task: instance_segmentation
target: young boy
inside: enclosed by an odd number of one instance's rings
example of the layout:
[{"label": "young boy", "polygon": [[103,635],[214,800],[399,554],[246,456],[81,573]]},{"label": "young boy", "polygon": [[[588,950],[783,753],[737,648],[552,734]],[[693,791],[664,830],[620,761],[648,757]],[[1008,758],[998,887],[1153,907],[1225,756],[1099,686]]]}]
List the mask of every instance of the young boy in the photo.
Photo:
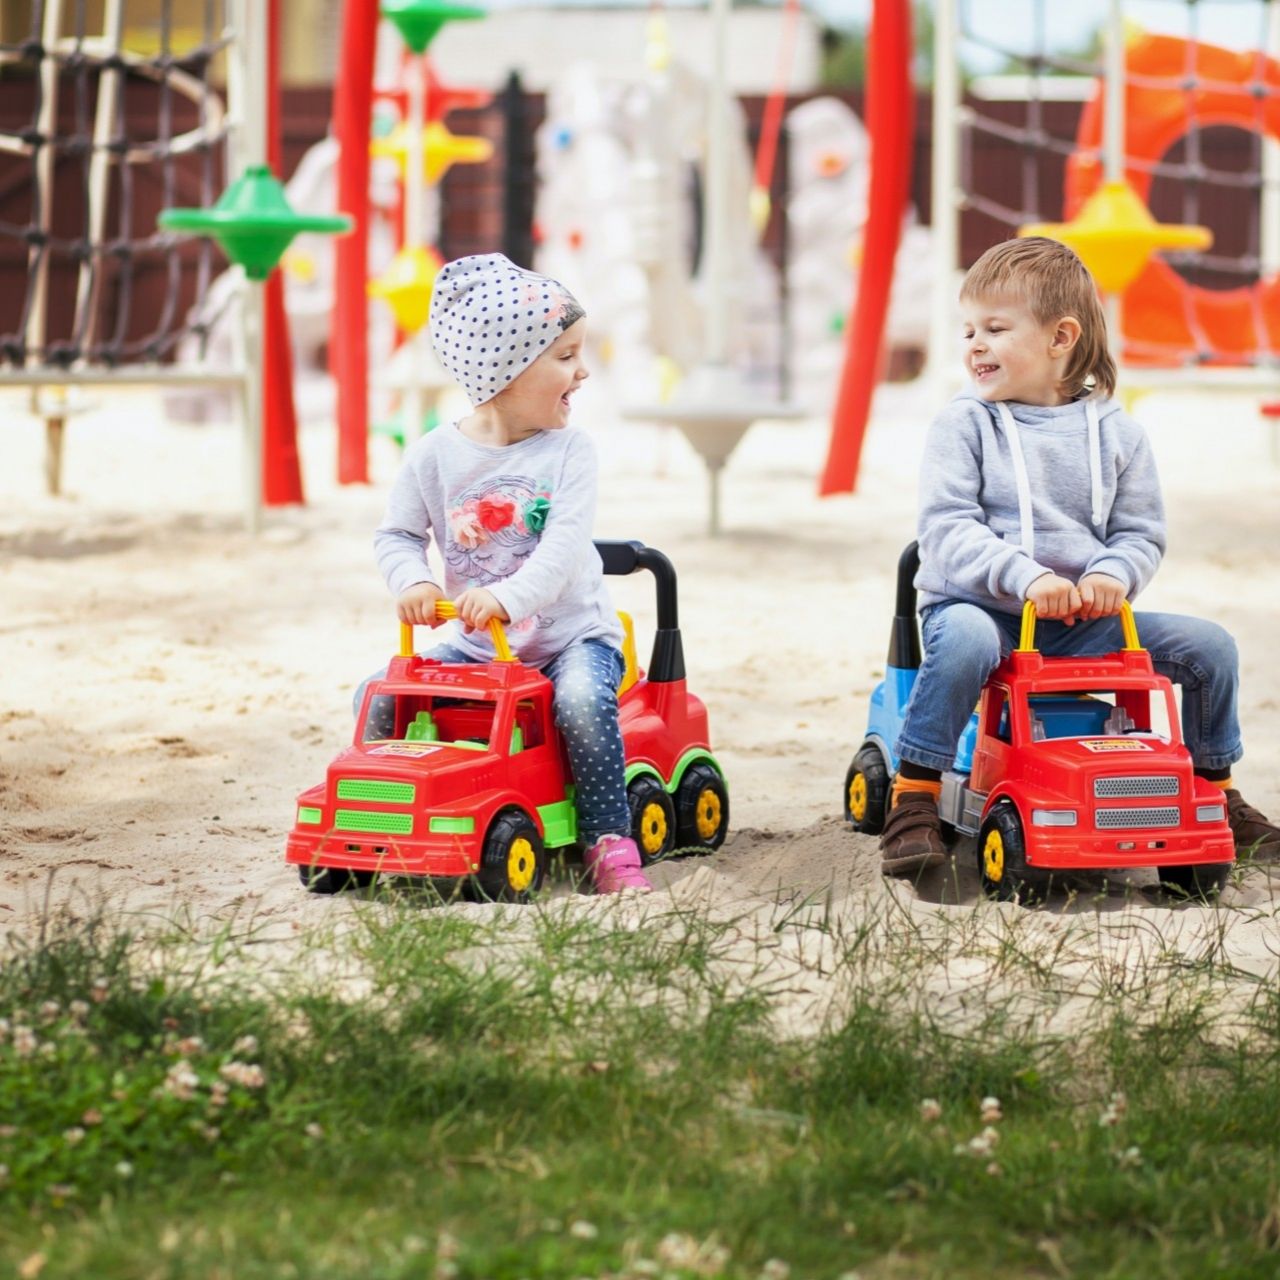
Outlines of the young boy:
[{"label": "young boy", "polygon": [[[1095,283],[1074,251],[1054,241],[1036,237],[1008,241],[989,249],[967,273],[960,295],[967,370],[973,381],[933,422],[925,448],[920,485],[918,588],[924,653],[897,745],[900,767],[880,841],[885,874],[912,874],[945,861],[938,809],[941,772],[951,766],[960,735],[991,669],[1017,644],[1023,603],[1033,601],[1040,619],[1037,646],[1049,656],[1114,652],[1123,645],[1118,614],[1151,580],[1165,551],[1166,526],[1154,458],[1142,428],[1112,400],[1116,375]],[[1157,670],[1182,687],[1182,730],[1197,773],[1222,787],[1237,848],[1261,860],[1280,860],[1280,829],[1244,800],[1232,783],[1231,767],[1243,755],[1237,715],[1238,661],[1234,639],[1220,625],[1193,617],[1146,612],[1136,615],[1139,634]]]}]

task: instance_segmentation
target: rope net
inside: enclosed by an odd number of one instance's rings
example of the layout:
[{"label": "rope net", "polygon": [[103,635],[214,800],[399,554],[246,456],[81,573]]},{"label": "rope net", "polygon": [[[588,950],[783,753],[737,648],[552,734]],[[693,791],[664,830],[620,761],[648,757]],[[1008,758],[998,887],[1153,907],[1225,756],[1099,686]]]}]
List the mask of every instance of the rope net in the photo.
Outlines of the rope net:
[{"label": "rope net", "polygon": [[120,0],[106,0],[105,31],[87,31],[88,0],[33,0],[26,39],[0,42],[0,262],[14,278],[17,264],[25,264],[24,287],[0,289],[0,380],[5,367],[39,367],[57,369],[164,361],[188,332],[204,341],[218,316],[188,309],[191,298],[204,299],[221,256],[207,238],[181,242],[155,225],[161,207],[212,204],[221,190],[222,146],[229,133],[221,98],[210,81],[230,40],[225,0],[197,0],[199,24],[174,28],[174,0],[160,0],[158,24],[137,36],[123,33]]},{"label": "rope net", "polygon": [[[1152,261],[1123,297],[1123,355],[1132,364],[1280,364],[1280,227],[1264,227],[1264,209],[1280,210],[1280,164],[1266,155],[1280,147],[1280,0],[1171,0],[1126,6],[1124,174],[1159,222],[1209,225],[1215,236],[1210,249],[1169,251]],[[967,266],[981,250],[1031,222],[1069,220],[1102,178],[1105,6],[1098,3],[1096,37],[1081,36],[1080,8],[1038,0],[1018,8],[1022,21],[1010,23],[1010,7],[987,0],[958,0],[960,63],[1007,73],[974,80],[960,119],[961,266]],[[1086,52],[1066,52],[1072,41],[1092,44]]]}]

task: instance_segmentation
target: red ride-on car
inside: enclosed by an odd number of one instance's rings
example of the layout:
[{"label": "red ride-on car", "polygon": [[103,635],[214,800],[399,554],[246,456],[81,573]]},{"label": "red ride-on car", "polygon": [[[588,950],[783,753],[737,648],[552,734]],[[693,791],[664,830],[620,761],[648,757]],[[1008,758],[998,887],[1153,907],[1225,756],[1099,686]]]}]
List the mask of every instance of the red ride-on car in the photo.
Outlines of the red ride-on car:
[{"label": "red ride-on car", "polygon": [[[469,879],[486,899],[524,902],[542,886],[549,849],[578,843],[568,758],[553,719],[551,681],[511,656],[500,624],[493,624],[497,661],[456,665],[414,655],[411,628],[401,627],[401,647],[383,679],[370,682],[357,716],[354,742],[330,764],[326,780],[301,794],[285,853],[308,889],[319,894],[370,883],[376,874]],[[728,830],[729,802],[721,768],[710,749],[706,708],[686,687],[674,569],[663,553],[635,542],[596,542],[606,574],[625,575],[645,568],[654,575],[657,592],[657,627],[649,670],[637,668],[631,620],[624,614],[626,669],[618,701],[633,833],[646,865],[677,849],[711,851],[721,846]],[[367,730],[374,698],[393,698],[395,731],[391,739],[373,739]]]},{"label": "red ride-on car", "polygon": [[[943,773],[939,810],[945,828],[977,838],[978,866],[985,892],[999,898],[1029,901],[1042,897],[1054,873],[1155,866],[1162,883],[1189,894],[1211,895],[1225,885],[1235,858],[1222,790],[1194,775],[1170,681],[1155,672],[1149,653],[1141,648],[1130,606],[1122,609],[1123,650],[1094,657],[1045,657],[1035,649],[1035,609],[1024,608],[1019,646],[991,672],[950,769]],[[872,694],[866,735],[845,776],[844,817],[853,830],[872,835],[882,831],[898,761],[894,749],[921,661],[914,580],[919,564],[917,544],[911,543],[899,560],[896,604],[885,676]]]},{"label": "red ride-on car", "polygon": [[1141,647],[1129,604],[1122,605],[1123,650],[1103,656],[1045,658],[1034,648],[1035,607],[1025,605],[1019,646],[993,672],[982,692],[972,774],[960,789],[952,779],[951,816],[960,830],[972,829],[979,813],[977,850],[984,890],[1002,899],[1039,896],[1052,872],[1155,865],[1162,882],[1189,893],[1216,894],[1227,881],[1235,856],[1222,789],[1194,775],[1191,757],[1181,738],[1179,716],[1170,681],[1154,671],[1149,653]]}]

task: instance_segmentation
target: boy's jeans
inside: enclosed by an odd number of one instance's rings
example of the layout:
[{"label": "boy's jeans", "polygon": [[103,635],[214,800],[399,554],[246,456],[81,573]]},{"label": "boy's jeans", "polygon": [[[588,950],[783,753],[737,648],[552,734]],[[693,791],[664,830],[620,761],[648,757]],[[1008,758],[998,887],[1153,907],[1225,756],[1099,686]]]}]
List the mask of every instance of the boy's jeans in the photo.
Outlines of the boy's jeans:
[{"label": "boy's jeans", "polygon": [[[944,772],[953,765],[958,741],[991,670],[1017,645],[1021,616],[951,600],[922,610],[923,661],[909,699],[896,749],[901,758]],[[1184,738],[1196,768],[1223,769],[1243,755],[1237,712],[1238,656],[1234,638],[1218,624],[1194,617],[1159,613],[1135,613],[1139,642],[1150,652],[1155,670],[1183,688],[1181,718]],[[1057,620],[1037,621],[1036,646],[1047,656],[1103,654],[1119,650],[1124,644],[1119,616],[1066,624]]]},{"label": "boy's jeans", "polygon": [[[617,690],[626,668],[621,652],[603,641],[588,639],[569,645],[541,669],[554,685],[553,710],[556,726],[564,738],[573,775],[580,841],[589,846],[605,834],[630,835],[631,821],[625,785],[624,750],[618,722]],[[377,698],[371,708],[366,737],[390,737],[394,731],[392,698]],[[423,656],[446,662],[471,662],[475,660],[447,642],[427,651]],[[361,683],[352,704],[357,714],[368,682],[386,675],[386,668]]]}]

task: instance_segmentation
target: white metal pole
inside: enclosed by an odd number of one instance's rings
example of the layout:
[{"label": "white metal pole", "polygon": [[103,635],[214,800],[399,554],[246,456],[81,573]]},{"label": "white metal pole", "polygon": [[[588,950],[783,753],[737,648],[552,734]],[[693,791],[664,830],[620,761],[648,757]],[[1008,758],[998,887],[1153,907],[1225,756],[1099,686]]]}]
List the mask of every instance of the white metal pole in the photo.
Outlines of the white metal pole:
[{"label": "white metal pole", "polygon": [[[36,228],[43,236],[50,231],[55,156],[51,142],[56,129],[59,79],[58,64],[54,56],[60,33],[62,8],[62,0],[46,0],[41,35],[43,51],[40,66],[41,101],[37,119],[37,129],[44,144],[40,147],[35,165],[39,212]],[[34,246],[28,255],[35,271],[31,291],[31,305],[24,337],[27,348],[43,348],[46,336],[48,265],[48,247]],[[28,364],[40,359],[28,354]]]},{"label": "white metal pole", "polygon": [[[1125,36],[1122,0],[1110,0],[1105,46],[1103,161],[1105,182],[1126,182],[1126,137],[1125,104],[1126,95]],[[1107,296],[1106,303],[1110,344],[1113,356],[1119,365],[1123,346],[1123,310],[1120,294],[1114,293]]]},{"label": "white metal pole", "polygon": [[944,383],[956,357],[957,337],[953,323],[955,308],[955,279],[959,266],[959,204],[958,163],[961,97],[958,58],[958,18],[956,0],[936,0],[935,14],[931,184],[933,261],[932,298],[927,373],[929,382],[937,388]]},{"label": "white metal pole", "polygon": [[[235,154],[228,168],[236,179],[252,166],[266,165],[268,148],[267,58],[268,46],[267,0],[235,0],[236,33],[228,68],[229,90],[233,96]],[[262,527],[264,387],[265,383],[265,291],[263,285],[244,276],[240,320],[241,361],[244,374],[242,401],[242,466],[246,527],[253,534]]]},{"label": "white metal pole", "polygon": [[[1262,174],[1260,246],[1261,267],[1263,275],[1271,275],[1280,270],[1280,142],[1265,131],[1262,135]],[[1280,0],[1268,0],[1267,53],[1274,59],[1280,59]]]},{"label": "white metal pole", "polygon": [[704,248],[707,264],[707,363],[713,366],[725,366],[728,356],[726,267],[729,169],[728,165],[727,40],[732,0],[711,0],[712,40],[712,67],[708,105],[708,140],[705,241]]}]

